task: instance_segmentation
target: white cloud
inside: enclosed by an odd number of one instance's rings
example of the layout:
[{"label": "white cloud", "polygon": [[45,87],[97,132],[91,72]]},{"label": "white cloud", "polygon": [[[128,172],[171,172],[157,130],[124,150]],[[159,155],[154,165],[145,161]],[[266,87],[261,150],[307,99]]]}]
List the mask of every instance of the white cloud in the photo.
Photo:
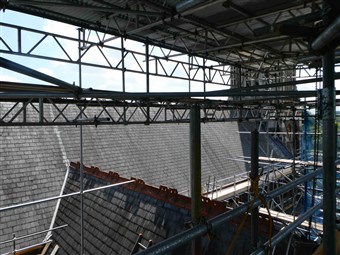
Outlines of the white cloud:
[{"label": "white cloud", "polygon": [[77,27],[67,24],[55,21],[49,20],[43,20],[45,21],[42,27],[43,31],[48,31],[46,32],[54,33],[65,36],[76,38],[78,38],[78,34]]},{"label": "white cloud", "polygon": [[[145,45],[143,43],[131,40],[125,40],[124,43],[124,47],[129,50],[139,52],[141,53],[145,53],[146,49],[145,50]],[[150,48],[149,49],[150,51]]]},{"label": "white cloud", "polygon": [[2,81],[17,82],[22,82],[21,80],[16,77],[8,75],[4,75],[2,74],[0,75],[1,79],[0,80]]},{"label": "white cloud", "polygon": [[49,68],[45,67],[40,67],[36,69],[38,70],[36,71],[38,71],[45,74],[50,76],[54,76],[55,75],[53,71]]},{"label": "white cloud", "polygon": [[188,92],[189,90],[189,82],[185,80],[181,80],[177,79],[169,78],[155,76],[151,76],[150,80],[151,86],[151,92]]}]

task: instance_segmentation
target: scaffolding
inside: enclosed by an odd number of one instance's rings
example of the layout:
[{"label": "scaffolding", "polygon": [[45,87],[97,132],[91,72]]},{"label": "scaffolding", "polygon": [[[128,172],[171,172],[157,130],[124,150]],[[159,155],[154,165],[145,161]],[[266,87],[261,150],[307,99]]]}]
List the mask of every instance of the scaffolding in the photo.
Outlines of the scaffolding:
[{"label": "scaffolding", "polygon": [[[336,187],[339,174],[336,170],[336,147],[335,112],[337,92],[333,82],[340,77],[340,73],[335,73],[335,47],[325,49],[319,42],[330,33],[327,29],[311,45],[314,50],[323,50],[323,74],[316,77],[295,57],[282,59],[278,51],[263,44],[284,40],[282,48],[293,46],[282,36],[250,41],[209,24],[201,24],[195,32],[176,27],[181,33],[174,35],[168,31],[167,37],[155,38],[141,37],[140,33],[166,23],[170,24],[172,19],[183,20],[192,24],[201,23],[189,15],[169,16],[162,19],[152,17],[157,14],[149,11],[141,6],[149,20],[144,25],[119,34],[107,33],[102,29],[92,29],[90,23],[78,28],[77,35],[73,37],[12,24],[0,23],[0,27],[16,36],[16,41],[1,35],[0,61],[0,67],[41,80],[43,84],[0,81],[0,127],[5,128],[20,126],[74,126],[79,128],[80,188],[79,192],[10,205],[0,208],[0,212],[52,201],[58,201],[69,196],[79,196],[83,208],[83,194],[126,184],[132,181],[86,190],[83,185],[83,128],[87,125],[110,125],[184,123],[190,123],[190,139],[192,218],[194,226],[190,229],[140,252],[139,254],[160,254],[169,252],[183,244],[192,241],[194,249],[198,254],[200,249],[199,237],[212,231],[219,225],[248,211],[249,207],[258,208],[263,201],[250,195],[251,180],[246,172],[219,180],[214,177],[206,183],[204,195],[212,199],[233,200],[235,208],[206,222],[200,221],[202,185],[201,179],[200,123],[242,121],[255,123],[260,131],[290,146],[292,162],[273,162],[270,151],[266,151],[267,159],[259,157],[262,173],[256,173],[255,180],[258,176],[264,199],[272,210],[280,209],[282,213],[286,212],[282,203],[284,199],[283,194],[289,191],[293,192],[293,211],[299,200],[295,201],[295,197],[312,196],[313,200],[301,215],[286,221],[291,222],[260,247],[255,245],[253,254],[263,254],[270,246],[274,247],[318,211],[323,208],[323,240],[326,254],[334,254],[335,246],[336,196],[339,192]],[[322,108],[321,116],[323,121],[323,163],[318,161],[318,148],[314,147],[314,170],[309,172],[306,162],[310,146],[306,141],[299,152],[297,139],[301,134],[303,140],[307,140],[308,128],[306,110]],[[39,71],[21,61],[10,60],[15,57],[68,64],[74,72],[76,81],[67,82]],[[92,88],[85,79],[85,70],[108,70],[121,77],[118,89],[110,91]],[[159,91],[152,77],[179,81],[182,91],[166,92]],[[0,244],[13,243],[12,251],[5,254],[14,254],[22,250],[16,247],[16,241],[38,234],[51,232],[66,225],[27,235],[16,236]],[[310,187],[306,183],[317,179],[321,173],[323,180],[323,197],[314,200],[316,186]],[[132,90],[127,81],[132,74],[142,78],[145,85],[139,93]],[[296,85],[323,81],[322,94],[318,90],[296,91]],[[51,42],[61,54],[56,56],[51,52],[39,50],[43,45]],[[84,254],[83,212],[81,208],[80,254]],[[137,40],[144,50],[129,49],[127,40]],[[102,60],[94,63],[87,58],[91,51],[97,52]],[[241,193],[248,193],[249,201],[239,204],[236,199]],[[14,1],[12,9],[24,11],[27,6],[20,6],[20,1]],[[148,3],[170,15],[170,10],[155,3]],[[113,15],[110,20],[116,23],[118,30],[123,30],[117,16]],[[297,38],[296,47],[305,52],[305,44]],[[193,51],[189,50],[187,43],[197,37]],[[299,3],[298,9],[312,8],[312,4]],[[243,158],[231,160],[254,163],[254,159]],[[250,47],[247,52],[235,52],[239,47]],[[35,38],[34,42],[26,42],[26,33]],[[233,41],[225,46],[220,43],[225,39]],[[338,18],[328,28],[338,27]],[[303,124],[304,130],[299,133],[296,127]],[[129,14],[143,12],[131,8]],[[263,17],[247,17],[251,20],[260,19],[264,22]],[[282,14],[273,10],[271,14],[278,17]],[[291,15],[292,6],[284,10]],[[281,25],[275,20],[271,26]],[[317,127],[313,137],[320,133]],[[171,35],[176,38],[172,45]],[[66,44],[75,46],[70,50]],[[46,239],[40,245],[50,242]],[[185,12],[196,10],[188,8]],[[6,3],[10,9],[12,3]],[[131,25],[127,21],[126,28]],[[289,131],[288,124],[292,125]]]}]

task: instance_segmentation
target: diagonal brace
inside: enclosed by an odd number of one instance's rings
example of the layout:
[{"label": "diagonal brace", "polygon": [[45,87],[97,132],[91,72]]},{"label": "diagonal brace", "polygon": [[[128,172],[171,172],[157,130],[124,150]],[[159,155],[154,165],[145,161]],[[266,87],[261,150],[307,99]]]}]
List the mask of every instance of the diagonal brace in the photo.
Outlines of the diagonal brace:
[{"label": "diagonal brace", "polygon": [[79,87],[66,82],[61,80],[45,74],[30,68],[14,62],[4,58],[0,57],[0,67],[2,67],[18,73],[20,73],[31,77],[51,83],[63,88],[74,93],[77,97],[81,92],[83,90]]}]

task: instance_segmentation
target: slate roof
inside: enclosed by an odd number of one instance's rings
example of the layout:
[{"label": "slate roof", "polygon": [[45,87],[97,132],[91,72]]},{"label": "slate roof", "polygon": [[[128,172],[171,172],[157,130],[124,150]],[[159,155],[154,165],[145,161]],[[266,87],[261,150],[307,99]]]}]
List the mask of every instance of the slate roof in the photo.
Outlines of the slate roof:
[{"label": "slate roof", "polygon": [[[180,195],[173,189],[162,186],[158,188],[145,184],[141,179],[133,183],[101,190],[84,194],[84,254],[130,254],[140,233],[148,240],[152,240],[154,244],[185,230],[190,226],[191,218],[190,205],[192,200],[185,196]],[[56,230],[52,236],[53,243],[59,246],[58,255],[65,255],[77,254],[80,250],[80,196],[71,196],[63,199],[60,205],[55,223],[55,227],[67,224],[68,227]],[[236,229],[235,223],[230,222],[220,226],[217,230],[202,238],[202,246],[203,254],[225,254]],[[102,172],[97,168],[84,166],[84,190],[99,187],[113,183],[119,183],[127,180],[112,172]],[[204,199],[202,203],[204,218],[209,219],[226,211],[225,203],[221,202]],[[66,185],[64,195],[79,191],[79,164],[72,163],[70,174]],[[243,229],[232,254],[245,254],[250,251],[248,230]],[[191,254],[191,243],[174,250],[172,254]]]},{"label": "slate roof", "polygon": [[[137,176],[153,186],[164,185],[177,189],[181,194],[189,194],[189,124],[163,124],[161,125],[131,125],[123,126],[119,125],[87,126],[83,127],[84,147],[84,165],[94,165],[105,171],[112,169],[124,176]],[[66,172],[65,161],[80,161],[80,135],[79,127],[67,126],[43,127],[10,127],[0,126],[0,162],[1,168],[0,203],[1,207],[13,204],[59,195]],[[202,187],[208,180],[209,176],[221,179],[246,171],[245,163],[230,159],[245,155],[244,148],[249,147],[249,141],[240,139],[250,135],[238,134],[238,123],[232,122],[202,124]],[[49,228],[55,207],[57,202],[50,202],[33,206],[25,207],[10,211],[0,212],[1,221],[0,226],[0,242],[10,239],[15,232],[17,236],[29,234]],[[22,239],[22,246],[18,241],[17,248],[42,241],[45,235],[35,236],[31,241]],[[45,104],[45,117],[52,118],[57,114]],[[0,110],[6,111],[11,106],[6,103],[0,102]],[[10,245],[0,245],[0,252],[4,253],[10,249]],[[67,109],[64,114],[68,114],[73,109]],[[27,108],[28,114],[35,109]]]},{"label": "slate roof", "polygon": [[[97,166],[104,171],[113,169],[124,176],[136,176],[153,185],[158,185],[162,184],[176,188],[181,193],[188,194],[188,187],[190,187],[189,124],[181,124],[141,125],[116,125],[112,126],[104,125],[96,127],[88,126],[83,127],[84,147],[84,164]],[[203,185],[208,181],[209,177],[224,178],[245,171],[245,163],[231,160],[229,159],[244,155],[237,124],[233,121],[225,123],[206,123],[201,125],[202,137],[202,181]],[[79,128],[60,126],[59,130],[69,159],[73,161],[79,161]],[[87,112],[89,117],[95,114]]]},{"label": "slate roof", "polygon": [[[260,130],[259,139],[259,156],[271,157],[276,158],[292,158],[292,154],[278,137],[275,137],[269,134],[264,134],[262,129]],[[238,129],[240,132],[240,138],[242,145],[243,152],[243,156],[250,158],[251,154],[251,134],[248,132],[255,129],[260,127],[256,126],[255,123],[252,123],[244,121],[239,123],[238,124]],[[250,171],[250,164],[246,164],[247,171]],[[244,131],[245,133],[241,132]]]},{"label": "slate roof", "polygon": [[[11,205],[58,195],[60,194],[61,184],[65,176],[66,168],[63,156],[62,148],[56,135],[56,129],[53,127],[36,127],[32,128],[24,127],[6,127],[0,126],[0,207],[5,207]],[[32,206],[24,207],[13,210],[1,211],[0,216],[1,221],[0,226],[0,242],[11,239],[15,233],[17,237],[48,229],[55,209],[55,202],[49,202]],[[16,247],[21,248],[26,245],[41,242],[47,233],[20,240],[16,242]],[[0,245],[0,255],[12,249],[12,241],[10,244]]]},{"label": "slate roof", "polygon": [[[189,124],[162,124],[160,125],[140,125],[88,126],[83,127],[84,141],[84,164],[97,166],[104,171],[112,169],[125,176],[137,176],[153,186],[162,184],[176,188],[180,193],[189,195],[190,178],[189,133]],[[202,184],[204,188],[209,179],[216,177],[216,180],[225,178],[247,171],[247,164],[233,159],[245,156],[250,156],[250,133],[239,133],[239,131],[249,131],[259,127],[255,123],[245,121],[240,123],[234,122],[214,123],[210,122],[201,124],[202,176]],[[79,141],[79,129],[62,126],[58,128],[68,153],[68,158],[72,161],[79,161],[79,148],[75,146]],[[266,156],[273,151],[272,157],[286,158],[291,156],[285,147],[278,140],[274,140],[270,135],[260,135],[260,156]],[[93,112],[87,111],[87,116],[94,116]]]}]

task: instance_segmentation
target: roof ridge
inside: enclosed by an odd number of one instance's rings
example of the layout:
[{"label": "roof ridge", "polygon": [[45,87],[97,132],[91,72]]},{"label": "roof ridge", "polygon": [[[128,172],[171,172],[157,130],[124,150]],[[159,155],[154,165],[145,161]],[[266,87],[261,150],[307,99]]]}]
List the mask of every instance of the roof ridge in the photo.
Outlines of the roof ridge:
[{"label": "roof ridge", "polygon": [[[135,180],[135,182],[128,184],[124,185],[124,189],[125,188],[132,190],[136,192],[141,193],[154,198],[168,203],[177,207],[185,209],[191,212],[191,198],[177,193],[177,189],[172,188],[162,185],[158,188],[154,186],[147,184],[141,179],[133,177],[129,179],[122,177],[116,172],[108,171],[110,172],[101,171],[98,167],[90,166],[90,167],[83,165],[83,170],[85,174],[90,175],[102,180],[112,183],[117,183],[126,181],[131,180]],[[210,218],[227,211],[226,203],[221,201],[212,200],[206,197],[202,197],[202,216]],[[80,170],[80,163],[71,162],[70,165],[74,170]]]}]

